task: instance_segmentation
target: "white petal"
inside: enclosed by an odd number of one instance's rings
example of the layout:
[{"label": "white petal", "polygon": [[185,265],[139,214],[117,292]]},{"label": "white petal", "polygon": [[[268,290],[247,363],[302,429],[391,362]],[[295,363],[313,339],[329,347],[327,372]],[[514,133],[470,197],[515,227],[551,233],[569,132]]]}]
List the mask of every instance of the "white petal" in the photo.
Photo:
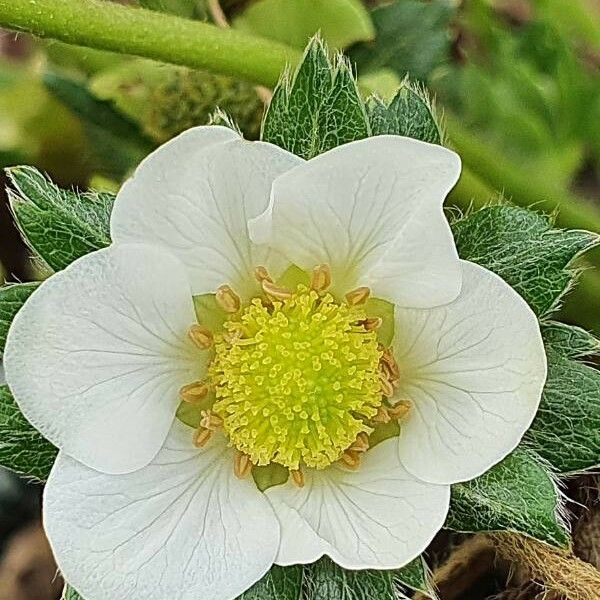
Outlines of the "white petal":
[{"label": "white petal", "polygon": [[133,244],[113,246],[85,256],[44,282],[31,296],[17,315],[9,332],[4,358],[7,380],[24,415],[51,441],[67,453],[90,467],[107,472],[127,472],[147,464],[159,450],[170,428],[178,403],[178,390],[182,385],[198,379],[204,373],[206,358],[187,338],[186,331],[195,319],[190,289],[184,267],[177,259],[160,248]]},{"label": "white petal", "polygon": [[242,295],[250,294],[256,285],[252,273],[255,266],[264,265],[277,271],[280,265],[268,248],[255,245],[249,239],[247,221],[264,211],[268,205],[272,182],[279,175],[303,160],[271,144],[245,141],[228,129],[210,126],[192,129],[164,145],[143,161],[132,178],[120,189],[110,221],[113,240],[121,242],[141,242],[164,245],[184,262],[189,272],[194,294],[213,292],[221,285],[230,284]]},{"label": "white petal", "polygon": [[447,484],[471,479],[483,473],[507,455],[516,447],[535,416],[546,376],[546,359],[537,318],[522,298],[498,276],[475,264],[463,261],[463,285],[459,296],[452,304],[427,310],[396,309],[395,355],[403,377],[396,399],[406,398],[413,402],[413,408],[404,422],[399,440],[400,458],[407,469],[416,476],[427,481]]},{"label": "white petal", "polygon": [[360,285],[372,285],[375,295],[411,307],[429,307],[452,301],[460,290],[460,266],[451,233],[442,211],[442,203],[460,174],[460,160],[456,154],[441,147],[398,136],[379,136],[341,146],[319,156],[282,175],[274,183],[270,208],[251,223],[251,235],[258,241],[267,241],[292,262],[306,269],[312,269],[316,264],[327,263],[333,268],[335,291],[342,292]]},{"label": "white petal", "polygon": [[88,600],[111,600],[119,598],[130,600],[231,600],[236,598],[266,573],[273,563],[279,542],[279,526],[266,497],[258,491],[251,478],[240,480],[233,475],[233,452],[226,447],[225,437],[217,436],[201,452],[192,446],[192,430],[176,421],[164,447],[150,464],[137,472],[119,476],[100,474],[60,453],[45,490],[44,523],[58,565],[68,581]]},{"label": "white petal", "polygon": [[350,569],[393,569],[405,565],[421,553],[444,523],[448,509],[450,490],[448,486],[434,485],[417,480],[402,467],[397,454],[397,441],[390,438],[366,453],[360,469],[355,472],[336,465],[321,471],[306,471],[304,488],[299,488],[290,483],[268,489],[266,493],[280,521],[282,539],[276,563],[283,565],[313,562],[326,553],[342,567]]}]

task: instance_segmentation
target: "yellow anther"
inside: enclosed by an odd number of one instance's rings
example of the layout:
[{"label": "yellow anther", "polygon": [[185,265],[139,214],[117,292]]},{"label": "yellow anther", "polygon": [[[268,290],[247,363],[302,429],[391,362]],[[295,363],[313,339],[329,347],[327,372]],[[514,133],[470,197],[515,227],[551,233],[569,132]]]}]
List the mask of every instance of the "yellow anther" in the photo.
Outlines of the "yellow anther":
[{"label": "yellow anther", "polygon": [[200,402],[208,395],[209,387],[205,382],[197,381],[182,387],[179,391],[180,398],[184,401],[192,404]]},{"label": "yellow anther", "polygon": [[241,301],[238,295],[227,285],[222,285],[217,289],[215,298],[217,302],[225,312],[232,313],[236,313],[241,308]]},{"label": "yellow anther", "polygon": [[375,331],[381,327],[383,323],[383,319],[379,317],[372,318],[368,318],[360,322],[363,327],[367,331]]},{"label": "yellow anther", "polygon": [[379,406],[377,413],[372,420],[376,423],[380,423],[385,424],[391,422],[391,417],[388,410],[385,406]]},{"label": "yellow anther", "polygon": [[379,377],[380,385],[382,394],[387,398],[391,398],[394,394],[394,388],[386,373],[380,370]]},{"label": "yellow anther", "polygon": [[203,428],[208,429],[214,431],[220,428],[223,424],[223,420],[219,416],[215,414],[210,411],[201,411],[201,417],[200,424]]},{"label": "yellow anther", "polygon": [[213,434],[212,430],[201,427],[194,433],[194,445],[199,448],[201,448],[205,446],[211,438]]},{"label": "yellow anther", "polygon": [[254,269],[254,275],[258,282],[261,283],[264,281],[268,281],[271,282],[273,281],[267,269],[263,266],[259,266]]},{"label": "yellow anther", "polygon": [[315,267],[312,273],[310,287],[314,290],[318,292],[326,291],[330,287],[332,279],[331,276],[331,270],[328,264],[323,264]]},{"label": "yellow anther", "polygon": [[354,306],[360,305],[366,303],[370,296],[370,288],[363,286],[349,292],[345,296],[346,301],[349,305]]},{"label": "yellow anther", "polygon": [[286,300],[290,299],[293,295],[291,291],[285,288],[280,287],[276,285],[272,282],[266,279],[261,281],[261,285],[264,292],[270,297],[276,300]]},{"label": "yellow anther", "polygon": [[356,440],[348,450],[353,452],[360,453],[366,452],[369,448],[370,444],[368,435],[364,432],[358,433],[358,435]]},{"label": "yellow anther", "polygon": [[253,465],[248,455],[240,451],[236,451],[234,461],[234,475],[240,479],[247,477],[250,473],[252,469]]},{"label": "yellow anther", "polygon": [[350,450],[348,450],[342,454],[340,459],[343,464],[347,467],[354,470],[359,469],[361,460],[360,453]]},{"label": "yellow anther", "polygon": [[213,343],[213,335],[211,331],[207,328],[198,324],[193,324],[188,331],[188,336],[194,343],[198,347],[202,349],[207,349],[211,347]]},{"label": "yellow anther", "polygon": [[296,470],[291,470],[290,473],[293,482],[298,488],[302,488],[305,484],[305,480],[303,471],[300,469]]},{"label": "yellow anther", "polygon": [[410,412],[412,405],[411,401],[406,400],[402,400],[392,407],[388,409],[388,413],[392,419],[398,420],[403,418]]}]

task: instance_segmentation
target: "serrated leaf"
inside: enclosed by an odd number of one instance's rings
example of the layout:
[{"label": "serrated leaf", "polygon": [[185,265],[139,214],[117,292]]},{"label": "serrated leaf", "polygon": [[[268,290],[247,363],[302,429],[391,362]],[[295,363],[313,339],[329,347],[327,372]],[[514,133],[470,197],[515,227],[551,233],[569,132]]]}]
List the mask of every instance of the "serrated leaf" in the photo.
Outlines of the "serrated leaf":
[{"label": "serrated leaf", "polygon": [[332,62],[323,43],[316,37],[309,45],[293,79],[285,75],[277,86],[263,123],[262,139],[275,144],[299,156],[308,159],[339,145],[367,137],[370,132],[365,108],[349,65],[342,57],[338,57]]},{"label": "serrated leaf", "polygon": [[391,68],[402,77],[408,73],[412,77],[425,80],[435,68],[446,60],[449,53],[451,40],[448,29],[454,10],[451,3],[446,0],[434,0],[430,2],[423,2],[419,0],[398,0],[395,2],[377,7],[371,13],[376,32],[375,42],[365,44],[358,44],[349,51],[350,59],[357,64],[359,73],[366,71],[373,71],[383,68]]},{"label": "serrated leaf", "polygon": [[553,351],[557,352],[569,358],[580,358],[593,355],[600,352],[600,341],[591,334],[579,327],[557,322],[547,322],[542,324],[541,329],[544,342],[547,347],[551,347]]},{"label": "serrated leaf", "polygon": [[442,137],[441,132],[434,109],[425,91],[411,85],[404,83],[388,106],[378,98],[371,98],[367,104],[367,109],[371,127],[372,135],[400,135],[435,144],[441,144]]},{"label": "serrated leaf", "polygon": [[375,32],[368,12],[360,0],[260,0],[251,4],[232,22],[235,28],[266,38],[272,39],[304,50],[310,38],[318,32],[326,43],[335,48],[343,48],[355,42],[373,39]]},{"label": "serrated leaf", "polygon": [[569,536],[560,517],[560,497],[555,483],[548,469],[540,459],[531,451],[519,448],[497,465],[478,478],[465,483],[457,484],[452,487],[452,497],[446,526],[459,531],[468,532],[504,530],[516,531],[554,545],[563,546],[569,542]]},{"label": "serrated leaf", "polygon": [[457,247],[461,258],[480,264],[498,274],[524,298],[539,317],[546,316],[557,308],[562,297],[573,283],[576,273],[570,266],[575,258],[599,242],[598,235],[586,231],[553,229],[550,220],[545,216],[526,209],[505,204],[481,209],[454,223],[452,227]]},{"label": "serrated leaf", "polygon": [[40,434],[23,416],[8,387],[4,384],[0,389],[0,464],[24,476],[31,477],[42,481],[46,479],[54,462],[58,450]]},{"label": "serrated leaf", "polygon": [[3,353],[7,335],[12,321],[21,307],[27,299],[37,287],[39,283],[26,283],[24,284],[14,284],[0,287],[0,358]]},{"label": "serrated leaf", "polygon": [[112,194],[91,192],[79,193],[60,189],[33,167],[15,167],[6,170],[15,191],[9,189],[9,198],[16,221],[25,239],[42,260],[53,270],[61,270],[76,259],[110,244],[109,220],[114,198]]},{"label": "serrated leaf", "polygon": [[565,356],[564,346],[559,345],[558,350],[550,343],[546,348],[548,361],[548,376],[537,415],[526,437],[535,450],[561,473],[577,472],[600,465],[600,371]]},{"label": "serrated leaf", "polygon": [[300,565],[287,567],[273,566],[265,576],[246,592],[239,596],[238,600],[301,600],[302,594],[303,567]]}]

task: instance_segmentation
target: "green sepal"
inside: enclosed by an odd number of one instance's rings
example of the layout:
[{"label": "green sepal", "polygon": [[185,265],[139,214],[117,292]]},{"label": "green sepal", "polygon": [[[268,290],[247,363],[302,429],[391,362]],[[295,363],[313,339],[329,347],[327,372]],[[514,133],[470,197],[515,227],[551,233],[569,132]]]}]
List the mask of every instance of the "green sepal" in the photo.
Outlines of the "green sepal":
[{"label": "green sepal", "polygon": [[562,298],[574,282],[577,272],[572,266],[573,261],[584,252],[600,242],[599,235],[587,231],[554,229],[549,218],[530,210],[506,204],[481,209],[455,222],[452,227],[460,258],[477,263],[499,275],[524,298],[539,317],[546,316],[558,308]]},{"label": "green sepal", "polygon": [[3,353],[9,328],[15,316],[25,302],[33,292],[38,287],[39,283],[24,283],[22,284],[13,284],[0,287],[0,357]]},{"label": "green sepal", "polygon": [[21,166],[5,170],[14,189],[8,189],[9,200],[17,223],[25,240],[38,256],[53,270],[61,270],[79,257],[110,245],[109,219],[115,195],[109,193],[81,192],[60,189],[33,167]]},{"label": "green sepal", "polygon": [[379,317],[382,319],[382,325],[377,331],[377,337],[379,342],[385,347],[389,347],[393,341],[395,328],[395,305],[385,300],[377,298],[370,298],[365,305],[365,311],[368,317],[372,318]]},{"label": "green sepal", "polygon": [[351,69],[346,59],[340,55],[331,60],[323,43],[317,36],[310,43],[294,76],[285,73],[276,88],[262,125],[262,139],[277,145],[303,158],[308,159],[342,144],[368,137],[370,132],[367,114]]},{"label": "green sepal", "polygon": [[224,324],[228,317],[228,313],[226,313],[216,301],[216,295],[211,293],[193,296],[194,307],[198,323],[208,328],[213,332],[218,332],[222,330]]},{"label": "green sepal", "polygon": [[42,481],[46,480],[55,460],[58,450],[37,431],[26,419],[21,412],[8,387],[4,384],[0,389],[0,465],[14,471],[20,475]]},{"label": "green sepal", "polygon": [[562,500],[557,485],[549,468],[533,451],[523,448],[519,448],[501,462],[476,479],[452,486],[452,497],[446,527],[463,532],[494,531],[515,531],[554,545],[563,547],[568,545],[570,538],[562,517]]}]

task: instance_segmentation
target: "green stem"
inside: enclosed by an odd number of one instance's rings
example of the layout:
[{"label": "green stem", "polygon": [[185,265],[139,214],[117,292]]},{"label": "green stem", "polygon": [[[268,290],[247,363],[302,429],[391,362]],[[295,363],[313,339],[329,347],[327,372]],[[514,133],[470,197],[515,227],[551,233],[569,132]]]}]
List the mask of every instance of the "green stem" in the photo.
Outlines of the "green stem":
[{"label": "green stem", "polygon": [[60,40],[68,43],[138,56],[239,77],[264,85],[273,86],[288,62],[294,64],[300,60],[300,53],[284,45],[233,30],[220,29],[212,25],[138,8],[134,8],[106,1],[90,0],[0,0],[0,26],[33,34],[40,37]]}]

